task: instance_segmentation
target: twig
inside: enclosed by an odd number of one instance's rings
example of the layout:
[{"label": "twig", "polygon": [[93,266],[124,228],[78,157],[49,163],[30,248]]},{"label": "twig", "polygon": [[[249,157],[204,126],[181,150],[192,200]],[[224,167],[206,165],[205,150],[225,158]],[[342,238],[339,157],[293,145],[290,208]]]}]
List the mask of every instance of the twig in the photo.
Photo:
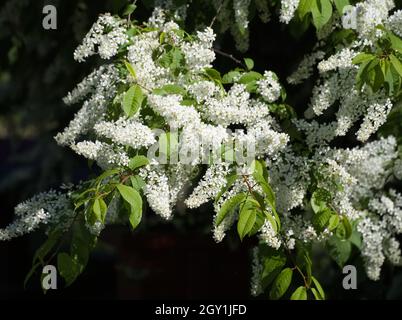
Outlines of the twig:
[{"label": "twig", "polygon": [[245,68],[246,67],[243,63],[243,62],[236,58],[231,54],[226,53],[218,49],[214,48],[213,50],[218,54],[228,58],[231,59],[231,60]]},{"label": "twig", "polygon": [[[132,22],[131,21],[131,13],[130,13],[127,18],[128,19],[128,23]],[[137,1],[138,0],[134,0],[133,3],[133,5],[135,5]]]},{"label": "twig", "polygon": [[[289,257],[293,265],[294,265],[293,270],[296,269],[303,279],[304,285],[307,289],[310,287],[307,280],[306,276],[297,264],[292,255],[288,247],[284,244],[284,246]],[[255,197],[251,186],[248,179],[246,175],[243,175],[243,180],[245,183],[248,189],[248,192],[258,201]],[[264,210],[266,209],[262,208],[260,209]],[[278,235],[282,238],[280,234]]]},{"label": "twig", "polygon": [[213,18],[209,26],[211,29],[216,20],[222,8],[225,1],[226,0],[222,0],[220,5],[217,11],[215,16]]}]

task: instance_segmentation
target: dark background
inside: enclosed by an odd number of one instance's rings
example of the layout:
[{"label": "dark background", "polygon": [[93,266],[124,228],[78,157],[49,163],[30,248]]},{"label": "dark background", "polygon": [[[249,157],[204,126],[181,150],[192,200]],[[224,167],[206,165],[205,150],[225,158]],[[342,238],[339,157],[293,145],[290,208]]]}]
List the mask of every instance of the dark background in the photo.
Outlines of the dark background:
[{"label": "dark background", "polygon": [[[89,176],[87,162],[70,151],[56,145],[52,137],[71,120],[77,108],[65,106],[60,99],[100,62],[90,58],[89,63],[79,64],[73,60],[73,51],[99,14],[106,12],[119,13],[125,4],[126,0],[107,0],[85,1],[80,0],[56,1],[8,0],[0,3],[0,228],[6,226],[13,220],[13,206],[39,192],[58,187],[62,182],[76,182]],[[74,298],[148,299],[153,298],[249,298],[250,252],[255,240],[239,241],[233,231],[220,245],[214,242],[210,230],[213,214],[212,206],[206,205],[198,210],[187,212],[180,207],[174,222],[163,222],[151,212],[147,212],[140,228],[132,234],[127,227],[110,227],[105,230],[86,270],[70,288],[62,289],[61,278],[58,284],[61,289],[44,294],[40,291],[38,274],[24,290],[23,281],[30,268],[33,252],[44,239],[40,232],[7,242],[0,242],[0,298],[37,298],[41,299]],[[255,18],[250,25],[250,50],[243,54],[236,51],[233,40],[229,34],[221,35],[215,44],[221,49],[238,57],[245,56],[254,58],[257,71],[274,70],[283,83],[305,53],[309,52],[315,42],[313,29],[297,39],[275,20],[265,25]],[[327,289],[329,297],[334,299],[363,298],[402,298],[402,275],[400,271],[385,267],[383,280],[376,283],[366,280],[361,270],[358,290],[348,293],[342,289],[342,272],[319,249],[316,258],[316,275]],[[312,84],[308,82],[302,87],[287,88],[291,104],[296,106],[296,112],[302,112],[308,98]],[[55,4],[58,10],[58,29],[46,31],[42,27],[42,9],[45,4]],[[217,69],[225,71],[236,66],[231,60],[218,55],[216,63]],[[150,8],[140,4],[134,18],[142,20],[150,14]],[[206,11],[202,19],[210,22],[214,16]]]}]

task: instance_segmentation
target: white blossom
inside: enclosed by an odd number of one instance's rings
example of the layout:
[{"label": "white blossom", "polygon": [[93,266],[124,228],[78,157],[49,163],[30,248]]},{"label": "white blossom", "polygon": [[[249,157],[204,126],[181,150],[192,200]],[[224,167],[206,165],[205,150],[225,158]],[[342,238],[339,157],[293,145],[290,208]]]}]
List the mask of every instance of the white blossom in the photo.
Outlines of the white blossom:
[{"label": "white blossom", "polygon": [[98,53],[102,59],[109,59],[116,55],[120,46],[128,42],[128,37],[125,29],[123,26],[123,21],[108,14],[100,16],[97,22],[95,22],[88,34],[85,37],[82,44],[74,51],[74,59],[82,63],[88,57]]},{"label": "white blossom", "polygon": [[281,0],[281,7],[280,18],[281,22],[288,24],[293,17],[298,6],[300,0]]},{"label": "white blossom", "polygon": [[266,101],[271,103],[275,101],[280,97],[281,91],[281,87],[276,76],[273,72],[269,71],[265,71],[264,73],[264,77],[260,80],[257,81],[258,89],[259,92]]},{"label": "white blossom", "polygon": [[114,142],[122,145],[129,146],[135,149],[139,149],[142,147],[148,147],[156,142],[153,134],[150,128],[146,126],[135,120],[126,120],[125,118],[121,118],[114,122],[102,121],[97,123],[94,127],[95,132],[99,135],[110,139]]}]

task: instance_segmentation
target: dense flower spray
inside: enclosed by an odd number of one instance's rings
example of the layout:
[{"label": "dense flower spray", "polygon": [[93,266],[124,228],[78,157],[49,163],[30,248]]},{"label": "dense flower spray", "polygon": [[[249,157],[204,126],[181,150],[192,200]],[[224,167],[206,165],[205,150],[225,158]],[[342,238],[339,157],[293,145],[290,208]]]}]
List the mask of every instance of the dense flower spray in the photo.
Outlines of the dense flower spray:
[{"label": "dense flower spray", "polygon": [[[310,290],[316,299],[324,299],[325,295],[317,279],[312,276],[311,244],[326,245],[340,266],[345,263],[353,245],[359,249],[369,278],[378,280],[385,260],[396,265],[401,264],[401,253],[397,237],[402,231],[402,195],[388,184],[402,178],[400,151],[401,137],[390,134],[376,135],[397,108],[402,76],[401,13],[394,10],[394,1],[363,1],[355,5],[356,19],[354,28],[346,28],[342,23],[342,8],[333,8],[330,1],[325,1],[318,20],[315,6],[308,7],[305,1],[280,1],[280,21],[288,25],[294,19],[310,19],[317,29],[320,40],[312,53],[305,56],[297,70],[286,80],[296,86],[317,73],[317,78],[310,101],[301,117],[287,104],[285,89],[273,71],[256,72],[248,59],[243,66],[222,75],[213,66],[216,52],[213,47],[216,36],[211,27],[205,27],[190,36],[170,17],[185,18],[185,8],[179,12],[168,4],[157,8],[145,24],[139,25],[107,14],[100,16],[73,55],[80,63],[96,54],[105,61],[64,98],[65,104],[81,104],[71,123],[55,137],[57,143],[96,163],[103,171],[99,177],[65,189],[41,194],[16,207],[16,222],[0,231],[0,240],[8,240],[46,225],[50,243],[54,246],[66,232],[73,232],[73,242],[78,232],[87,233],[86,242],[79,244],[90,249],[106,225],[126,221],[135,229],[141,221],[143,200],[163,219],[174,219],[175,207],[180,200],[191,210],[213,200],[212,234],[217,242],[222,241],[229,230],[235,225],[240,238],[257,235],[260,243],[253,252],[252,294],[259,294],[271,286],[270,298],[279,298],[286,292],[278,292],[278,283],[297,270],[304,284],[293,293],[292,298],[305,298]],[[249,7],[252,1],[263,19],[268,20],[270,8],[261,1],[235,0],[231,8],[228,1],[213,4],[221,28],[231,28],[240,47],[247,46]],[[59,253],[59,268],[78,264],[76,273],[66,277],[67,284],[73,282],[85,265],[88,257],[77,255],[73,245],[70,253]],[[354,147],[342,148],[333,144],[335,138],[347,135],[354,137]],[[348,35],[347,40],[339,41],[330,34]],[[226,21],[232,10],[235,18],[233,25]],[[332,114],[332,120],[324,122],[319,117]],[[198,183],[192,181],[201,172]]]}]

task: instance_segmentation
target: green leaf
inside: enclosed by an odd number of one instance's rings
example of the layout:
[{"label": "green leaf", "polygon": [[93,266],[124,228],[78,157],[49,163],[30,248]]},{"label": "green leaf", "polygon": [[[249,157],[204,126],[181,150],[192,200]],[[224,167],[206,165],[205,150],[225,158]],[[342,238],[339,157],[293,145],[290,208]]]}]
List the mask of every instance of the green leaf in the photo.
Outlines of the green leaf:
[{"label": "green leaf", "polygon": [[254,164],[254,169],[253,176],[256,181],[261,187],[272,209],[275,210],[276,204],[275,195],[272,189],[267,180],[268,176],[268,172],[264,164],[263,164],[259,161],[255,161]]},{"label": "green leaf", "polygon": [[238,221],[237,228],[238,233],[241,240],[251,231],[256,221],[256,210],[252,203],[250,202],[246,202],[243,206],[240,212]]},{"label": "green leaf", "polygon": [[333,8],[330,0],[314,0],[312,3],[311,10],[313,18],[313,23],[317,30],[319,30],[326,24],[327,24],[331,17],[332,16]]},{"label": "green leaf", "polygon": [[268,171],[266,167],[265,162],[260,160],[254,160],[251,166],[253,169],[254,167],[254,173],[256,173],[261,176],[264,180],[268,181]]},{"label": "green leaf", "polygon": [[184,66],[185,62],[184,56],[182,52],[179,48],[174,47],[169,50],[163,54],[161,56],[158,60],[159,63],[162,67],[171,69],[171,71],[175,74]]},{"label": "green leaf", "polygon": [[355,56],[352,61],[353,64],[361,64],[361,63],[373,60],[376,56],[372,54],[368,54],[363,52]]},{"label": "green leaf", "polygon": [[340,221],[338,214],[332,214],[330,218],[328,224],[328,228],[331,232],[332,231],[335,229],[336,229],[339,224],[339,219]]},{"label": "green leaf", "polygon": [[122,15],[124,16],[122,17],[125,17],[131,15],[135,10],[137,6],[134,4],[129,4],[125,9]]},{"label": "green leaf", "polygon": [[127,69],[134,79],[136,79],[136,75],[135,71],[133,67],[128,61],[124,61],[125,65]]},{"label": "green leaf", "polygon": [[317,189],[317,190],[313,192],[310,202],[312,208],[314,213],[316,214],[326,209],[327,207],[325,196],[323,193],[322,189]]},{"label": "green leaf", "polygon": [[138,155],[131,159],[128,166],[133,171],[141,167],[145,166],[149,164],[149,161],[147,157],[140,155]]},{"label": "green leaf", "polygon": [[360,67],[356,76],[356,83],[359,90],[361,89],[363,85],[366,81],[367,75],[367,71],[368,67],[372,62],[374,60],[370,60],[362,63]]},{"label": "green leaf", "polygon": [[312,276],[312,262],[310,256],[308,247],[302,243],[303,242],[297,240],[296,243],[296,263],[298,267],[304,269],[306,272],[306,281],[308,285],[310,285]]},{"label": "green leaf", "polygon": [[327,240],[327,245],[331,258],[342,268],[345,264],[349,258],[352,250],[351,243],[348,241],[339,239],[337,236],[333,236]]},{"label": "green leaf", "polygon": [[325,293],[322,287],[317,279],[313,276],[312,275],[312,280],[318,292],[320,299],[321,300],[325,300]]},{"label": "green leaf", "polygon": [[316,288],[311,288],[311,290],[316,300],[323,300],[320,295]]},{"label": "green leaf", "polygon": [[238,175],[236,171],[233,171],[226,176],[226,185],[223,187],[222,188],[215,198],[215,202],[216,204],[221,197],[235,182],[238,178]]},{"label": "green leaf", "polygon": [[349,241],[354,245],[360,250],[362,246],[362,239],[361,235],[357,230],[353,230],[352,234],[349,240]]},{"label": "green leaf", "polygon": [[400,61],[392,54],[390,56],[390,60],[392,65],[401,77],[402,77],[402,65]]},{"label": "green leaf", "polygon": [[312,219],[313,226],[315,227],[317,231],[322,232],[326,227],[331,217],[331,211],[329,210],[322,210],[315,214]]},{"label": "green leaf", "polygon": [[251,71],[254,67],[254,61],[252,59],[248,58],[244,58],[244,62],[248,70]]},{"label": "green leaf", "polygon": [[163,95],[175,94],[180,95],[186,95],[187,93],[187,91],[185,89],[178,85],[170,84],[168,84],[161,87],[162,88],[157,88],[153,90],[153,92],[154,94]]},{"label": "green leaf", "polygon": [[120,171],[119,169],[109,169],[104,172],[99,176],[96,179],[96,188],[99,189],[100,185],[101,185],[103,180],[107,178],[117,174],[121,172]]},{"label": "green leaf", "polygon": [[261,80],[259,79],[263,78],[262,74],[258,72],[254,71],[250,71],[246,73],[242,75],[243,76],[239,79],[239,83],[247,84],[248,83],[252,81]]},{"label": "green leaf", "polygon": [[145,182],[144,181],[141,177],[136,175],[137,176],[131,176],[130,179],[131,180],[131,184],[135,190],[139,191],[145,186]]},{"label": "green leaf", "polygon": [[130,117],[137,113],[138,109],[139,110],[144,99],[144,96],[141,89],[138,85],[133,85],[125,94],[123,100],[123,105],[122,103],[123,110],[128,117]]},{"label": "green leaf", "polygon": [[206,68],[205,71],[207,75],[208,75],[211,80],[215,80],[216,81],[221,82],[222,80],[220,72],[215,69],[211,68]]},{"label": "green leaf", "polygon": [[225,201],[221,207],[219,212],[216,217],[215,224],[217,226],[221,223],[228,213],[233,211],[238,206],[243,202],[244,202],[247,197],[246,193],[240,193]]},{"label": "green leaf", "polygon": [[130,215],[129,216],[129,220],[132,227],[134,229],[137,227],[140,222],[142,218],[142,199],[139,193],[132,187],[121,184],[120,183],[117,187],[117,188],[123,199],[130,205],[131,209]]},{"label": "green leaf", "polygon": [[278,225],[277,221],[269,212],[265,211],[264,210],[265,214],[265,217],[270,223],[276,235],[278,232],[279,227],[280,229],[280,225]]},{"label": "green leaf", "polygon": [[342,225],[344,226],[345,230],[345,239],[349,239],[351,237],[352,233],[352,227],[349,220],[346,216],[342,216]]},{"label": "green leaf", "polygon": [[402,53],[402,39],[392,33],[393,32],[388,31],[387,33],[389,38],[391,42],[391,46],[392,48],[400,53]]},{"label": "green leaf", "polygon": [[295,290],[291,296],[290,300],[307,300],[307,292],[305,287],[304,286],[300,286]]},{"label": "green leaf", "polygon": [[263,76],[259,73],[254,71],[250,71],[242,75],[238,81],[239,83],[247,85],[252,84],[250,85],[255,85],[256,81],[262,78]]},{"label": "green leaf", "polygon": [[380,64],[377,64],[374,70],[370,72],[374,73],[373,74],[370,85],[373,90],[373,92],[377,92],[382,86],[384,82],[384,78],[382,70]]},{"label": "green leaf", "polygon": [[263,225],[265,221],[265,217],[261,212],[257,211],[256,214],[256,220],[253,227],[249,233],[249,236],[255,235],[261,228]]},{"label": "green leaf", "polygon": [[394,67],[392,66],[390,66],[387,71],[385,75],[385,83],[387,84],[388,88],[389,95],[393,95],[395,91],[395,84],[398,80],[396,76],[394,79],[394,74],[393,70],[395,70],[396,71]]},{"label": "green leaf", "polygon": [[272,287],[269,294],[270,299],[274,300],[278,300],[279,299],[285,294],[289,287],[291,283],[293,274],[293,270],[290,268],[284,268],[280,273],[273,282]]},{"label": "green leaf", "polygon": [[70,255],[74,262],[76,266],[78,271],[78,275],[83,271],[87,264],[89,259],[89,255],[91,251],[95,246],[97,241],[97,237],[91,233],[85,225],[84,221],[81,220],[73,225],[73,234],[71,239],[70,250]]},{"label": "green leaf", "polygon": [[275,195],[270,185],[265,181],[261,179],[260,179],[257,181],[263,190],[266,197],[272,208],[273,209],[275,209],[276,204]]},{"label": "green leaf", "polygon": [[345,6],[350,5],[350,4],[349,0],[334,0],[335,5],[338,12],[340,16],[343,16],[343,10]]},{"label": "green leaf", "polygon": [[280,272],[285,265],[287,260],[285,255],[282,251],[278,251],[271,248],[266,248],[266,250],[260,250],[265,257],[263,265],[263,270],[261,278],[262,278],[261,283],[264,289],[271,284],[273,280],[277,277]]},{"label": "green leaf", "polygon": [[222,81],[223,84],[227,84],[234,83],[236,79],[239,79],[241,75],[242,74],[238,71],[230,71],[223,76]]},{"label": "green leaf", "polygon": [[102,198],[96,198],[94,201],[93,207],[93,211],[98,221],[100,221],[104,222],[105,220],[107,210],[107,206],[105,202]]},{"label": "green leaf", "polygon": [[66,286],[70,286],[75,280],[78,276],[80,272],[79,268],[75,261],[66,253],[63,252],[58,254],[57,259],[57,269],[60,274],[64,279],[66,282]]},{"label": "green leaf", "polygon": [[36,251],[34,255],[31,268],[24,280],[24,288],[25,288],[28,282],[35,272],[39,266],[47,264],[46,263],[45,258],[56,245],[60,240],[63,234],[62,230],[57,229],[49,233],[48,238]]},{"label": "green leaf", "polygon": [[33,264],[30,270],[27,274],[24,280],[24,289],[25,289],[28,282],[33,275],[39,267],[39,266],[43,265],[39,262],[34,264]]},{"label": "green leaf", "polygon": [[40,263],[44,265],[45,263],[44,259],[59,241],[63,234],[62,230],[57,229],[49,233],[48,238],[36,251],[33,258],[33,265],[38,259]]},{"label": "green leaf", "polygon": [[297,10],[300,18],[302,21],[303,19],[307,14],[311,12],[311,9],[313,5],[313,1],[316,1],[314,0],[300,0],[299,5]]}]

